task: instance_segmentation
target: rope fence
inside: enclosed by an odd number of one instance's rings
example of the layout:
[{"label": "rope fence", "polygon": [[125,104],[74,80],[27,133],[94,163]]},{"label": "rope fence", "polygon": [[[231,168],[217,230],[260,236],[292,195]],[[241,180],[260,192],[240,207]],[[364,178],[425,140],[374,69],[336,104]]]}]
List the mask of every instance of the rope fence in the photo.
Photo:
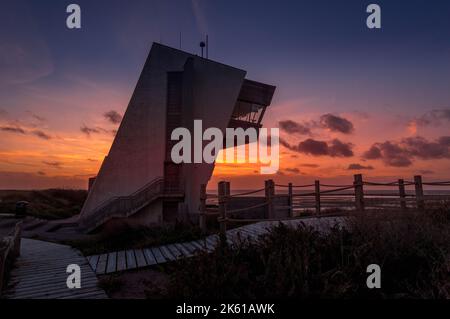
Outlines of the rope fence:
[{"label": "rope fence", "polygon": [[[230,190],[230,183],[225,181],[219,182],[217,194],[206,194],[206,185],[201,185],[200,194],[200,207],[199,212],[201,229],[206,232],[206,219],[213,216],[219,224],[221,239],[226,235],[227,223],[250,223],[266,221],[274,221],[305,218],[301,210],[305,210],[308,216],[322,216],[327,209],[363,212],[367,209],[386,209],[399,208],[403,211],[412,208],[422,210],[427,205],[438,204],[444,201],[450,201],[450,194],[444,195],[440,194],[428,195],[424,194],[423,186],[450,187],[450,181],[423,182],[420,175],[414,176],[413,182],[401,179],[391,182],[364,181],[362,174],[355,174],[353,184],[323,184],[316,180],[314,184],[295,185],[291,183],[287,184],[275,184],[273,180],[266,180],[264,188],[232,194]],[[399,190],[391,193],[385,192],[371,192],[364,189],[365,186],[370,187],[395,187]],[[414,185],[414,194],[407,193],[405,187]],[[310,191],[304,192],[293,192],[299,188],[314,188]],[[287,193],[275,193],[276,187],[287,189]],[[245,217],[239,218],[241,213],[252,213],[250,218]],[[207,200],[217,200],[215,206],[207,204]],[[248,196],[263,192],[263,196]],[[238,207],[247,204],[248,206]],[[308,212],[310,208],[313,212]]]},{"label": "rope fence", "polygon": [[320,183],[318,184],[322,187],[328,187],[343,188],[348,187],[350,188],[354,186],[352,185],[339,185],[323,184]]},{"label": "rope fence", "polygon": [[255,205],[248,207],[237,209],[231,210],[227,210],[227,213],[233,214],[231,213],[237,213],[251,210],[267,206],[268,204],[267,202],[263,202],[265,203]]},{"label": "rope fence", "polygon": [[261,192],[261,191],[265,191],[265,188],[260,188],[262,189],[253,190],[255,191],[250,191],[242,193],[230,195],[227,197],[234,197],[245,196]]},{"label": "rope fence", "polygon": [[427,183],[422,183],[423,185],[432,186],[449,186],[450,184],[450,182],[429,182]]},{"label": "rope fence", "polygon": [[397,182],[386,183],[374,182],[370,182],[366,181],[362,184],[370,186],[397,186],[400,184]]},{"label": "rope fence", "polygon": [[288,185],[276,184],[274,185],[278,187],[282,187],[289,188],[287,187],[297,188],[301,188],[314,187],[314,184],[300,185]]}]

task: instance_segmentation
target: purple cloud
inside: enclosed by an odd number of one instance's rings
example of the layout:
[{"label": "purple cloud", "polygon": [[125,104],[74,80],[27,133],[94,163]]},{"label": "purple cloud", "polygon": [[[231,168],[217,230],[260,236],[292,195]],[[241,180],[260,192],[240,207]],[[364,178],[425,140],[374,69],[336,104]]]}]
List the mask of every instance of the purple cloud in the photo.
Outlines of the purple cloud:
[{"label": "purple cloud", "polygon": [[290,134],[311,135],[311,129],[309,126],[290,120],[279,121],[279,126],[281,130],[285,132]]},{"label": "purple cloud", "polygon": [[113,124],[118,124],[120,123],[122,119],[122,115],[117,112],[117,111],[112,110],[105,113],[104,112],[104,117],[110,122]]},{"label": "purple cloud", "polygon": [[375,167],[368,165],[369,166],[360,165],[362,164],[352,163],[354,164],[350,164],[347,169],[350,170],[373,170],[374,168]]},{"label": "purple cloud", "polygon": [[346,119],[342,117],[331,114],[325,114],[320,117],[320,122],[321,126],[330,130],[334,132],[337,132],[345,134],[350,134],[354,132],[354,127],[353,123]]}]

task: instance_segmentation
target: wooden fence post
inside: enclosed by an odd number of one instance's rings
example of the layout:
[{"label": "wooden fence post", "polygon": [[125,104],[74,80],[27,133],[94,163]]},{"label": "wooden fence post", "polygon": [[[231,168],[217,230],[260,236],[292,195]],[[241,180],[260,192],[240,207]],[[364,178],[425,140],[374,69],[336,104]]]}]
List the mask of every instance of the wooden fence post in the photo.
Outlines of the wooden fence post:
[{"label": "wooden fence post", "polygon": [[320,214],[321,210],[320,195],[320,182],[321,181],[317,180],[315,182],[315,208],[316,214]]},{"label": "wooden fence post", "polygon": [[16,224],[14,233],[12,250],[13,257],[15,258],[19,256],[20,256],[21,241],[22,231],[22,221],[21,221]]},{"label": "wooden fence post", "polygon": [[292,183],[289,183],[288,186],[288,195],[289,213],[289,217],[294,217],[293,207],[293,187]]},{"label": "wooden fence post", "polygon": [[360,211],[360,212],[364,211],[364,198],[363,181],[362,174],[357,174],[355,175],[354,176],[354,182],[355,200],[356,210]]},{"label": "wooden fence post", "polygon": [[418,175],[416,175],[415,177],[414,175],[415,193],[416,197],[417,207],[419,210],[423,210],[424,208],[424,201],[423,197],[424,197],[422,180],[422,176]]},{"label": "wooden fence post", "polygon": [[407,208],[406,202],[405,199],[406,199],[406,195],[404,181],[403,179],[399,179],[398,182],[399,190],[400,206],[402,211],[405,211]]},{"label": "wooden fence post", "polygon": [[273,200],[275,189],[273,180],[266,180],[265,183],[265,197],[267,204],[267,211],[266,209],[267,214],[266,218],[270,219],[274,217],[274,213]]},{"label": "wooden fence post", "polygon": [[206,233],[207,230],[206,225],[206,201],[207,197],[206,190],[206,184],[201,184],[200,187],[200,209],[199,207],[200,213],[200,217],[199,222],[200,228],[203,233]]},{"label": "wooden fence post", "polygon": [[226,237],[226,217],[227,219],[226,208],[227,186],[226,182],[222,181],[218,183],[218,199],[219,203],[220,225],[220,241],[222,245],[226,245],[227,240]]}]

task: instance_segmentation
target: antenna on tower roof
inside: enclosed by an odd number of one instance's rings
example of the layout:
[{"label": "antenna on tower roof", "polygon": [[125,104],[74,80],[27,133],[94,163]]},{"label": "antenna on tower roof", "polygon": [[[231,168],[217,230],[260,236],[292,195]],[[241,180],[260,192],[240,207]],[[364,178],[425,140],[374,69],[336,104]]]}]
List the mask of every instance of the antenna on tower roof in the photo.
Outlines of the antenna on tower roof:
[{"label": "antenna on tower roof", "polygon": [[204,58],[205,58],[204,54],[204,50],[206,47],[206,59],[210,58],[209,57],[209,42],[208,35],[206,35],[206,37],[205,41],[201,41],[200,43],[201,53],[201,57]]},{"label": "antenna on tower roof", "polygon": [[208,51],[209,48],[208,35],[206,35],[206,59],[208,59],[209,53],[208,54],[209,49]]},{"label": "antenna on tower roof", "polygon": [[200,42],[201,54],[202,59],[204,56],[204,49],[206,45],[204,41],[202,41]]}]

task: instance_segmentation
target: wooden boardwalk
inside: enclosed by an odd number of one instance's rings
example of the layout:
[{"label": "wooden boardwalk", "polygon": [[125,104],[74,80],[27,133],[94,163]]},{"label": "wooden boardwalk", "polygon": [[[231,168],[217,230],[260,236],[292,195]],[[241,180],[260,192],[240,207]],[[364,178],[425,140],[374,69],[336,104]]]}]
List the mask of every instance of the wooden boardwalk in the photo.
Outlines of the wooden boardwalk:
[{"label": "wooden boardwalk", "polygon": [[[118,251],[99,255],[92,255],[87,258],[93,270],[99,275],[109,274],[129,270],[167,263],[179,259],[193,256],[200,251],[210,252],[215,248],[219,241],[219,235],[212,235],[202,239],[189,242],[171,244],[141,249],[134,249]],[[280,222],[260,222],[233,229],[227,231],[227,241],[232,244],[241,240],[257,240],[258,236],[268,232],[269,228]],[[324,230],[330,226],[337,223],[342,224],[345,218],[339,217],[323,217],[321,218],[309,218],[283,221],[279,221],[289,226],[295,226],[302,223],[316,227],[320,230]]]},{"label": "wooden boardwalk", "polygon": [[[108,298],[104,291],[97,286],[97,279],[86,259],[80,252],[68,246],[35,240],[29,239],[22,239],[21,248],[21,254],[17,259],[11,272],[9,282],[1,298],[20,299],[103,299]],[[81,270],[81,288],[69,289],[65,283],[69,275],[66,271],[68,264],[76,264],[80,266]]]}]

